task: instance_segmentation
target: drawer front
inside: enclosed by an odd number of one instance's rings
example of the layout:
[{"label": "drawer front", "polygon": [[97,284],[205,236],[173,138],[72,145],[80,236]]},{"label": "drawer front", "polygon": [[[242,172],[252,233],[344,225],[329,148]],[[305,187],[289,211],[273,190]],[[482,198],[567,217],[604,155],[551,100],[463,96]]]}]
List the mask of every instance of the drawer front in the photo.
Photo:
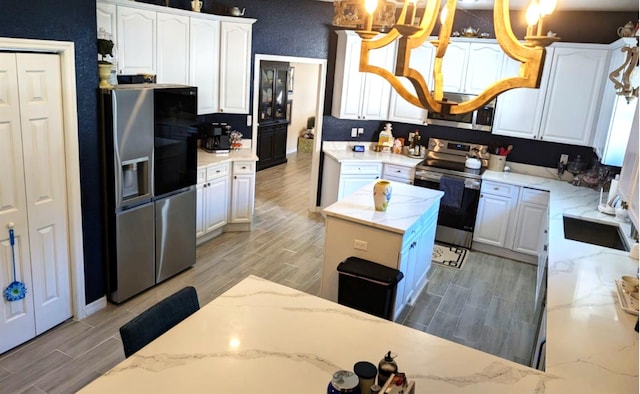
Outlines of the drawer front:
[{"label": "drawer front", "polygon": [[388,164],[384,164],[384,171],[383,178],[392,177],[398,178],[402,178],[408,180],[412,180],[414,175],[413,172],[414,168],[408,167]]},{"label": "drawer front", "polygon": [[207,178],[206,176],[207,181],[230,175],[229,174],[229,163],[225,163],[223,164],[212,166],[207,168]]},{"label": "drawer front", "polygon": [[199,184],[204,183],[206,180],[206,168],[202,168],[204,169],[199,169],[197,172],[197,178],[196,183]]},{"label": "drawer front", "polygon": [[481,190],[483,193],[503,196],[508,197],[517,197],[519,186],[494,182],[490,181],[483,181],[482,183]]},{"label": "drawer front", "polygon": [[236,174],[253,174],[255,171],[255,162],[252,161],[248,162],[241,161],[237,162],[233,162],[233,173]]},{"label": "drawer front", "polygon": [[549,201],[549,192],[536,189],[533,189],[524,187],[522,188],[521,201],[540,205],[547,206]]},{"label": "drawer front", "polygon": [[381,171],[381,163],[364,162],[360,163],[341,163],[341,174],[371,174],[380,175]]}]

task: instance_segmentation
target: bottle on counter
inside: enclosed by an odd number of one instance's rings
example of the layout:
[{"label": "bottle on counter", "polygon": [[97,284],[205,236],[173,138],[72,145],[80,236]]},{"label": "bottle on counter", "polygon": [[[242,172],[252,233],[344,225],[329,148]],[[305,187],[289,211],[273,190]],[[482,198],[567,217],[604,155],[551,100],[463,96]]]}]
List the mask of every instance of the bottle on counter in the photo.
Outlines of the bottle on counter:
[{"label": "bottle on counter", "polygon": [[378,146],[382,148],[386,148],[386,150],[390,151],[393,144],[394,138],[392,132],[392,128],[391,123],[386,123],[384,129],[380,131],[379,136],[378,142]]},{"label": "bottle on counter", "polygon": [[390,376],[398,371],[398,367],[394,359],[396,355],[391,353],[389,350],[384,357],[379,363],[378,368],[378,385],[382,387],[390,377]]}]

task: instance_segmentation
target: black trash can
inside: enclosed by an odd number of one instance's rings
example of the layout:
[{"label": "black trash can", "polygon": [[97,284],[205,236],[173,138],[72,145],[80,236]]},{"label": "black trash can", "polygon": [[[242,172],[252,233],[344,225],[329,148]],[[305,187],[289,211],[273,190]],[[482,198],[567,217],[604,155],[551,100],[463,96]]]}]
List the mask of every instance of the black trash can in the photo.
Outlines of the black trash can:
[{"label": "black trash can", "polygon": [[405,276],[398,270],[356,257],[349,257],[338,265],[337,269],[339,273],[338,303],[385,319],[393,320],[393,310],[398,282]]}]

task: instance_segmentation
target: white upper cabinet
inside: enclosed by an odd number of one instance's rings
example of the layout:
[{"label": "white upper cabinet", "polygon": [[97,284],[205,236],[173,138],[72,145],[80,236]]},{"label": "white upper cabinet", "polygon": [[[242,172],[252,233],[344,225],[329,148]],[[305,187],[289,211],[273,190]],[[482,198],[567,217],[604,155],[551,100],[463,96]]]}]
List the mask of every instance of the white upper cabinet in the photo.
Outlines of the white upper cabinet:
[{"label": "white upper cabinet", "polygon": [[[361,40],[354,31],[337,31],[338,37],[332,111],[332,116],[344,119],[386,120],[388,115],[391,86],[389,82],[380,76],[370,73],[361,73],[359,69]],[[369,52],[369,64],[381,67],[390,71],[394,65],[395,55],[395,43]]]},{"label": "white upper cabinet", "polygon": [[554,49],[541,126],[540,139],[545,141],[587,146],[591,145],[593,132],[595,127],[598,114],[602,85],[606,79],[605,72],[605,65],[607,58],[607,49],[600,49],[588,44],[567,44]]},{"label": "white upper cabinet", "polygon": [[[427,117],[427,111],[408,102],[403,98],[392,88],[391,95],[389,113],[389,120],[414,124],[425,124]],[[421,74],[427,82],[430,89],[432,89],[433,61],[435,49],[429,42],[425,42],[422,46],[415,48],[411,51],[410,66]],[[403,85],[411,92],[415,94],[415,89],[409,80],[405,78],[399,78]]]},{"label": "white upper cabinet", "polygon": [[501,79],[503,63],[506,56],[499,45],[495,43],[470,43],[467,65],[467,71],[465,79],[464,92],[466,93],[479,94],[489,86],[495,82]]},{"label": "white upper cabinet", "polygon": [[249,98],[252,32],[251,24],[222,21],[221,26],[220,57],[220,78],[219,82],[220,94],[220,99],[219,112],[232,113],[249,113]]},{"label": "white upper cabinet", "polygon": [[219,107],[218,100],[219,51],[220,33],[220,22],[206,19],[194,18],[192,17],[190,21],[190,54],[189,58],[190,62],[189,84],[198,87],[198,114],[205,114],[217,112]]},{"label": "white upper cabinet", "polygon": [[156,12],[142,9],[117,6],[117,22],[118,74],[154,74],[157,72],[156,65],[156,43],[157,39],[156,20]]},{"label": "white upper cabinet", "polygon": [[[546,89],[548,81],[551,62],[550,60],[553,52],[553,48],[547,48],[547,61],[544,67],[539,89],[527,88],[518,88],[507,91],[499,95],[497,99],[494,121],[492,132],[493,134],[532,139],[538,139]],[[511,77],[518,75],[521,63],[514,60],[504,55],[503,74],[502,78]]]},{"label": "white upper cabinet", "polygon": [[249,102],[252,26],[256,19],[238,18],[196,12],[127,0],[101,0],[96,2],[97,26],[112,34],[117,56],[118,74],[155,74],[157,82],[190,85],[198,87],[198,114],[222,112],[229,113],[249,113]]},{"label": "white upper cabinet", "polygon": [[465,79],[467,71],[467,66],[469,50],[469,42],[450,42],[442,61],[443,85],[443,92],[463,92],[465,87]]},{"label": "white upper cabinet", "polygon": [[116,33],[117,29],[116,18],[116,6],[113,4],[108,4],[97,2],[96,7],[97,27],[98,31],[102,28],[107,33],[111,34],[113,42],[117,42],[117,37]]},{"label": "white upper cabinet", "polygon": [[187,85],[189,82],[189,68],[190,52],[189,48],[190,36],[190,17],[163,13],[157,12],[157,35],[158,39],[157,56],[157,83],[170,83]]}]

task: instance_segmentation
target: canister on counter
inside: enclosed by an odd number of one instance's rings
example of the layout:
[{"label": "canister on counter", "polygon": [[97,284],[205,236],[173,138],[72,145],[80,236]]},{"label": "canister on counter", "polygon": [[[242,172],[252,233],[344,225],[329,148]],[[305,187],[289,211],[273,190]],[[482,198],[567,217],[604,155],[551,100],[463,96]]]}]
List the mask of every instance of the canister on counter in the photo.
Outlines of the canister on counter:
[{"label": "canister on counter", "polygon": [[375,365],[369,362],[365,361],[360,361],[355,363],[353,368],[354,372],[359,378],[359,389],[362,394],[369,394],[371,386],[375,383],[375,379],[377,374],[377,369]]},{"label": "canister on counter", "polygon": [[341,370],[334,373],[331,380],[328,385],[327,390],[327,394],[337,394],[346,393],[357,394],[361,394],[359,387],[359,379],[357,375],[353,372],[344,370]]}]

